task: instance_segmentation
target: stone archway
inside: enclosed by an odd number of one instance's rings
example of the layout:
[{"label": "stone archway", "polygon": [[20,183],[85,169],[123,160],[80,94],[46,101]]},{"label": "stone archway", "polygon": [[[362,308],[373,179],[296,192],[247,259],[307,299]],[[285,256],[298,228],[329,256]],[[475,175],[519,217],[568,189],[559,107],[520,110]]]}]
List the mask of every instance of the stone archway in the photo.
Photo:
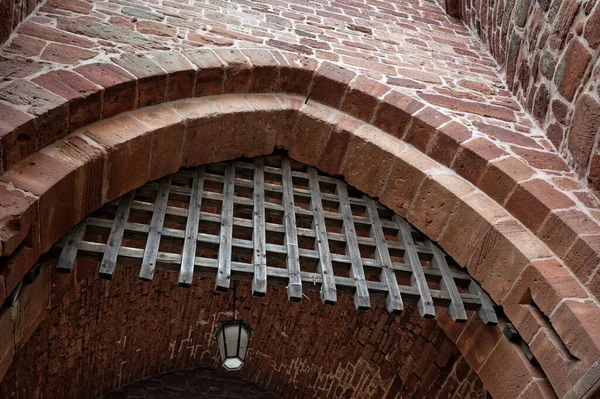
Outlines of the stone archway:
[{"label": "stone archway", "polygon": [[[40,241],[43,247],[52,244],[78,220],[104,202],[113,199],[153,178],[172,172],[180,166],[166,161],[164,147],[176,143],[175,153],[195,148],[192,159],[180,158],[180,165],[187,166],[245,155],[252,156],[270,152],[276,145],[288,149],[292,157],[331,173],[342,175],[353,185],[382,201],[438,242],[462,265],[466,265],[494,298],[504,302],[509,316],[520,329],[534,321],[534,327],[525,340],[550,334],[534,309],[514,305],[512,315],[507,305],[520,302],[526,289],[531,288],[531,298],[553,298],[539,306],[542,312],[552,314],[553,307],[563,308],[554,316],[582,322],[570,309],[581,302],[561,302],[566,286],[570,297],[583,295],[575,285],[563,283],[573,280],[543,245],[495,202],[479,192],[473,186],[412,147],[369,125],[316,102],[304,103],[304,98],[281,94],[277,95],[234,95],[187,100],[134,112],[91,125],[31,156],[30,161],[19,165],[3,178],[21,189],[34,193],[40,198],[30,202],[42,217]],[[541,389],[542,375],[533,369],[517,345],[509,343],[498,330],[491,334],[487,345],[475,344],[475,337],[481,333],[475,324],[469,322],[466,328],[451,326],[441,316],[438,321],[458,344],[494,395],[511,396],[525,389]],[[35,327],[36,323],[13,330],[20,346]],[[497,374],[495,369],[508,359],[513,364],[509,374]],[[212,146],[193,146],[193,139],[212,138]],[[134,159],[140,165],[127,174],[121,166]],[[570,345],[583,345],[588,349],[593,339],[566,342]],[[444,234],[444,227],[450,223],[462,234]],[[561,353],[557,347],[539,347],[539,353]],[[342,143],[330,148],[344,148],[343,155],[327,149],[336,139]],[[512,290],[513,295],[505,296],[519,275],[519,270],[528,267]],[[38,176],[47,176],[50,170],[54,178],[42,186]],[[545,369],[548,373],[556,368],[556,363],[548,358]],[[561,287],[553,288],[558,280],[549,279],[549,273],[560,275]],[[15,259],[26,259],[27,249],[20,248]],[[67,202],[58,200],[74,190],[77,194]],[[20,219],[25,222],[35,214],[32,210]],[[505,264],[518,267],[514,272],[506,272]],[[374,158],[381,160],[376,165],[363,161]],[[17,262],[8,269],[18,275]],[[583,328],[587,332],[585,325],[569,324],[570,328]],[[490,242],[496,243],[492,252],[485,246]],[[531,285],[530,280],[539,281],[547,281],[539,285]],[[34,318],[43,318],[44,312],[40,311]],[[557,334],[568,334],[565,329]]]}]

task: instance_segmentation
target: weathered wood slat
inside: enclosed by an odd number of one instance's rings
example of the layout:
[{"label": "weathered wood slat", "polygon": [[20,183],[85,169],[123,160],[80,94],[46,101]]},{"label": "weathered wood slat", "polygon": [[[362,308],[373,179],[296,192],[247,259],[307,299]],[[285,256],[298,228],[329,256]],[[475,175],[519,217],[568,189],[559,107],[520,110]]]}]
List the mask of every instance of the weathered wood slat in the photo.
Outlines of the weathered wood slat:
[{"label": "weathered wood slat", "polygon": [[131,191],[120,198],[118,208],[115,215],[107,243],[107,248],[101,262],[99,274],[101,278],[108,279],[112,279],[116,266],[117,257],[118,251],[121,245],[125,230],[125,226],[129,217],[131,206],[135,196],[135,191]]},{"label": "weathered wood slat", "polygon": [[419,312],[425,318],[435,318],[435,311],[429,288],[425,277],[419,256],[414,244],[412,236],[410,232],[410,228],[407,222],[394,215],[393,219],[399,225],[399,238],[401,238],[406,248],[404,257],[405,263],[408,257],[408,262],[413,270],[410,280],[412,285],[417,287],[420,293],[421,297],[417,304]]},{"label": "weathered wood slat", "polygon": [[351,263],[350,272],[349,276],[356,281],[356,290],[354,294],[354,303],[357,310],[368,310],[370,307],[370,299],[365,277],[364,270],[354,224],[351,208],[345,183],[337,181],[337,190],[340,205],[339,210],[343,218],[343,225],[346,242],[346,252],[350,259]]},{"label": "weathered wood slat", "polygon": [[216,279],[215,290],[223,292],[227,292],[230,286],[230,282],[232,254],[233,222],[234,191],[235,163],[232,161],[225,164],[225,169],[223,189],[223,200],[221,210],[221,221],[220,240],[218,254],[218,267]]},{"label": "weathered wood slat", "polygon": [[440,281],[440,287],[442,291],[447,291],[451,298],[451,303],[449,307],[449,314],[454,321],[461,322],[467,322],[467,315],[459,292],[455,282],[451,274],[445,255],[442,250],[429,240],[427,240],[433,251],[432,265],[442,273],[442,277]]},{"label": "weathered wood slat", "polygon": [[302,300],[302,281],[300,273],[300,264],[298,250],[298,243],[296,227],[296,219],[294,203],[292,175],[291,172],[291,166],[289,158],[285,157],[282,160],[282,177],[283,195],[282,199],[284,210],[284,223],[285,235],[284,240],[287,251],[287,257],[286,261],[289,281],[287,286],[288,300],[299,302]]},{"label": "weathered wood slat", "polygon": [[82,221],[78,225],[71,229],[67,236],[66,240],[61,252],[57,265],[57,271],[60,273],[71,273],[74,267],[78,250],[78,243],[82,241],[85,235],[86,229],[86,220]]},{"label": "weathered wood slat", "polygon": [[165,217],[172,177],[170,174],[160,180],[159,188],[153,210],[151,222],[143,258],[139,277],[144,280],[151,281],[153,277],[157,254],[159,249],[161,233]]},{"label": "weathered wood slat", "polygon": [[311,199],[310,206],[313,213],[313,220],[312,224],[316,235],[315,242],[315,246],[319,254],[318,270],[322,275],[323,283],[321,287],[321,299],[326,304],[334,305],[337,301],[337,296],[332,263],[331,259],[326,227],[322,208],[321,191],[319,186],[318,173],[314,168],[308,168],[309,184],[311,195]]},{"label": "weathered wood slat", "polygon": [[184,287],[190,287],[192,283],[194,264],[196,253],[200,214],[201,210],[205,169],[203,165],[195,169],[193,175],[191,193],[188,209],[185,234],[182,252],[182,260],[178,280],[178,285]]},{"label": "weathered wood slat", "polygon": [[266,295],[267,287],[267,274],[266,270],[267,266],[266,237],[265,214],[264,181],[264,159],[259,157],[254,160],[254,176],[253,196],[254,200],[253,217],[253,258],[254,272],[252,284],[253,295],[262,297]]},{"label": "weathered wood slat", "polygon": [[387,310],[391,313],[398,313],[403,311],[403,302],[402,298],[395,274],[392,268],[392,263],[386,243],[385,238],[378,213],[375,201],[366,196],[366,206],[367,212],[372,224],[371,233],[376,243],[376,249],[377,257],[382,264],[381,281],[385,283],[388,288],[388,295],[386,301]]},{"label": "weathered wood slat", "polygon": [[481,304],[481,306],[478,311],[478,314],[480,318],[486,325],[490,326],[494,326],[498,324],[498,319],[495,311],[493,307],[493,303],[491,299],[485,291],[473,280],[472,280],[468,287],[469,293],[473,295],[478,296]]}]

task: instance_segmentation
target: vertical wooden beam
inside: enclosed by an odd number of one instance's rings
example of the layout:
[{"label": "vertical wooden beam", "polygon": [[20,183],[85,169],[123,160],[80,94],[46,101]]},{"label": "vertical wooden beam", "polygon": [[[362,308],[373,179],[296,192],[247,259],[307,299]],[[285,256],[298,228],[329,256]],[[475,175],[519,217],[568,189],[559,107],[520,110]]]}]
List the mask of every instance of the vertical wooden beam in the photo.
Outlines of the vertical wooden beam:
[{"label": "vertical wooden beam", "polygon": [[313,213],[313,220],[312,224],[315,232],[315,246],[319,254],[318,271],[321,273],[323,281],[321,287],[321,298],[324,303],[332,305],[337,302],[337,295],[334,275],[324,215],[323,212],[319,180],[317,171],[313,168],[308,167],[307,170],[309,178],[309,189],[311,197],[310,207]]},{"label": "vertical wooden beam", "polygon": [[139,277],[144,280],[151,281],[153,277],[160,243],[161,233],[165,217],[171,183],[172,179],[172,175],[168,175],[160,180],[159,187],[154,207],[149,231],[143,258]]},{"label": "vertical wooden beam", "polygon": [[410,279],[412,285],[417,287],[420,297],[417,303],[417,307],[422,317],[429,318],[435,318],[435,310],[433,305],[433,301],[421,264],[410,230],[408,223],[394,214],[393,218],[400,230],[399,235],[405,247],[405,253],[404,260],[409,263],[412,269],[412,273]]},{"label": "vertical wooden beam", "polygon": [[479,317],[486,325],[490,326],[494,326],[498,324],[498,319],[493,307],[493,303],[491,299],[485,291],[472,279],[468,287],[469,293],[479,296],[481,302],[481,306],[478,312]]},{"label": "vertical wooden beam", "polygon": [[285,155],[282,159],[282,190],[283,188],[282,198],[284,210],[285,243],[287,251],[287,266],[289,279],[287,289],[289,301],[301,302],[302,298],[302,282],[301,278],[297,234],[293,188],[290,159]]},{"label": "vertical wooden beam", "polygon": [[178,281],[178,285],[182,287],[190,287],[192,283],[196,252],[199,224],[199,220],[201,211],[202,197],[204,182],[205,166],[195,168],[193,177],[187,217],[186,226],[180,271]]},{"label": "vertical wooden beam", "polygon": [[221,211],[221,227],[218,256],[217,261],[218,265],[215,289],[221,292],[227,292],[230,286],[232,252],[233,218],[234,193],[235,165],[234,161],[225,162],[225,167],[223,191]]},{"label": "vertical wooden beam", "polygon": [[354,303],[357,310],[366,310],[370,309],[370,298],[366,281],[359,247],[357,237],[346,185],[341,181],[337,181],[337,191],[339,199],[339,210],[343,219],[343,225],[346,242],[346,252],[351,261],[350,273],[349,275],[351,279],[354,279],[356,286],[356,290],[354,294]]},{"label": "vertical wooden beam", "polygon": [[376,244],[376,255],[382,266],[381,281],[386,283],[388,290],[388,295],[386,301],[387,310],[391,313],[399,313],[403,311],[403,303],[395,274],[392,267],[392,262],[390,257],[383,230],[377,209],[377,205],[374,200],[365,196],[367,213],[371,223],[371,235]]},{"label": "vertical wooden beam", "polygon": [[258,156],[254,161],[253,196],[254,201],[253,208],[253,260],[254,272],[252,284],[253,295],[262,297],[266,296],[267,284],[266,241],[265,210],[264,177],[264,159]]},{"label": "vertical wooden beam", "polygon": [[435,268],[439,269],[442,275],[442,278],[440,282],[440,289],[446,291],[449,293],[451,299],[451,303],[449,307],[449,314],[454,321],[461,322],[467,322],[467,315],[459,292],[443,252],[439,247],[429,240],[427,240],[428,243],[433,252],[432,264]]},{"label": "vertical wooden beam", "polygon": [[107,279],[112,279],[116,266],[119,251],[124,234],[126,224],[129,217],[131,206],[135,196],[135,191],[131,191],[120,198],[118,208],[116,212],[101,263],[99,274],[100,278]]},{"label": "vertical wooden beam", "polygon": [[73,228],[69,232],[62,250],[57,265],[57,271],[60,273],[71,273],[74,267],[78,249],[79,242],[83,240],[86,230],[86,219],[85,219]]}]

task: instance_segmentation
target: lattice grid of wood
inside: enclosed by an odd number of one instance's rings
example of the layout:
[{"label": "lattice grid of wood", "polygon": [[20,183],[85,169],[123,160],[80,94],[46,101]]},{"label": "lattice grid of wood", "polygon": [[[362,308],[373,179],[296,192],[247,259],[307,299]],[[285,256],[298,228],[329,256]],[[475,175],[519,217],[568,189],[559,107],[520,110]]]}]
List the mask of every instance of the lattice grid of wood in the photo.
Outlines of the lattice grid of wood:
[{"label": "lattice grid of wood", "polygon": [[385,297],[388,311],[394,313],[402,312],[405,302],[416,302],[421,316],[430,318],[435,316],[435,306],[448,307],[451,317],[457,321],[466,321],[466,310],[477,310],[483,322],[490,325],[498,323],[493,305],[487,294],[436,245],[393,212],[340,180],[322,174],[315,169],[296,162],[284,155],[277,155],[219,163],[181,171],[144,186],[103,207],[74,228],[59,245],[63,247],[58,266],[60,272],[71,272],[78,256],[90,256],[101,259],[100,277],[111,279],[118,264],[134,264],[140,266],[140,278],[151,281],[156,268],[179,271],[179,286],[190,287],[195,273],[215,275],[216,291],[228,291],[232,279],[252,280],[253,295],[267,295],[267,283],[286,284],[289,301],[301,301],[303,288],[319,289],[323,303],[336,304],[338,293],[353,293],[356,309],[369,310],[372,296]]}]

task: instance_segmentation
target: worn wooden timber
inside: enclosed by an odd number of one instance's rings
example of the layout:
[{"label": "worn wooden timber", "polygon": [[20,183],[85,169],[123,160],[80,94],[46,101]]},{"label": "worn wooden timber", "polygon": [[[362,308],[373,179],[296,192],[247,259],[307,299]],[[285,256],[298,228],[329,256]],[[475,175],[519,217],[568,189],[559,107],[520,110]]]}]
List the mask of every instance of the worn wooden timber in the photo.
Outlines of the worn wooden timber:
[{"label": "worn wooden timber", "polygon": [[105,206],[73,229],[59,245],[63,247],[58,264],[59,272],[71,272],[78,257],[83,256],[101,260],[100,273],[101,278],[113,278],[121,267],[140,266],[140,278],[151,281],[156,268],[179,273],[178,285],[189,288],[198,274],[214,276],[216,291],[228,291],[231,279],[251,280],[253,296],[266,296],[268,283],[287,285],[289,301],[302,301],[303,288],[319,290],[324,303],[336,304],[338,294],[353,294],[356,309],[370,309],[372,298],[385,298],[388,311],[399,314],[404,308],[404,303],[414,303],[423,317],[435,317],[434,306],[447,308],[453,320],[463,322],[467,320],[467,311],[476,310],[484,323],[492,325],[498,322],[491,299],[471,277],[457,266],[442,250],[390,210],[340,180],[319,174],[317,170],[297,163],[282,154],[249,160],[239,160],[188,169],[149,183]]}]

